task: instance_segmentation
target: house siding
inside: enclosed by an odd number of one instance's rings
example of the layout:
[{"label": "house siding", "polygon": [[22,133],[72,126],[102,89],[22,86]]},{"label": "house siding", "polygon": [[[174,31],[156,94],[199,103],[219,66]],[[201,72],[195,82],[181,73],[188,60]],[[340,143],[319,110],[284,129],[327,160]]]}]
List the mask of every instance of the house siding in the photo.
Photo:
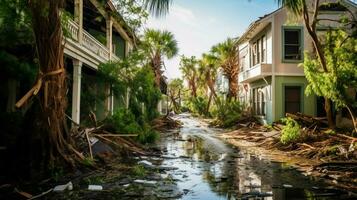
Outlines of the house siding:
[{"label": "house siding", "polygon": [[275,109],[276,116],[274,116],[274,121],[278,120],[281,118],[285,117],[284,104],[284,98],[285,96],[284,91],[284,87],[287,86],[301,86],[302,90],[302,99],[301,109],[302,113],[309,115],[315,115],[316,113],[316,99],[315,95],[311,95],[307,96],[305,93],[305,90],[308,83],[305,77],[303,76],[299,77],[285,76],[277,76],[275,79],[275,88],[276,86],[275,97],[276,101],[275,102],[276,106]]}]

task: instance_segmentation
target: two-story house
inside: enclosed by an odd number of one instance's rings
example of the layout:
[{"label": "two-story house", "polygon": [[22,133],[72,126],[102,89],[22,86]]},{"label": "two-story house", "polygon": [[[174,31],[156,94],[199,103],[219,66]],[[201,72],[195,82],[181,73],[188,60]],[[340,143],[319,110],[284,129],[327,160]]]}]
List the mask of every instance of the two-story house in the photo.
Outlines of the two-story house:
[{"label": "two-story house", "polygon": [[[96,102],[94,113],[101,117],[108,113],[113,112],[114,108],[121,99],[115,99],[111,93],[108,86],[101,86],[97,84],[93,87],[93,81],[100,64],[121,59],[127,56],[133,47],[135,39],[135,35],[130,28],[119,14],[111,1],[87,0],[66,0],[66,7],[65,11],[69,13],[73,16],[73,20],[69,20],[68,25],[68,29],[69,35],[64,39],[65,47],[64,51],[66,68],[72,77],[71,86],[72,84],[71,99],[72,119],[79,124],[81,116],[81,107],[89,105],[81,105],[81,94],[87,90],[105,90],[109,97],[103,102]],[[88,113],[83,114],[88,115]]]},{"label": "two-story house", "polygon": [[[303,62],[304,56],[304,51],[313,52],[312,40],[306,29],[302,20],[293,16],[286,8],[282,7],[260,18],[251,24],[243,35],[239,39],[240,72],[239,77],[241,99],[247,103],[253,114],[259,118],[265,123],[270,123],[284,117],[286,113],[294,113],[299,112],[310,115],[317,116],[324,116],[324,111],[322,98],[312,95],[306,96],[304,92],[307,85],[303,67],[298,65]],[[325,7],[321,6],[320,11],[324,18],[338,19],[346,10],[344,8],[348,7],[356,10],[356,5],[352,2],[345,0],[337,3],[332,7]],[[318,26],[322,31],[326,24],[319,24]]]}]

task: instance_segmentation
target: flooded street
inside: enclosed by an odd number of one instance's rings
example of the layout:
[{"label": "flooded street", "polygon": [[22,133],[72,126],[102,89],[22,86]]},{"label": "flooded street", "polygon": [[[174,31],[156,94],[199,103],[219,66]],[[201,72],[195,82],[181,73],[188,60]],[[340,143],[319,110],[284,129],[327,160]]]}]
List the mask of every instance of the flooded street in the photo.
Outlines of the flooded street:
[{"label": "flooded street", "polygon": [[177,189],[182,192],[180,198],[185,199],[274,199],[280,200],[289,199],[355,199],[354,197],[350,197],[347,192],[335,189],[311,177],[305,176],[294,168],[283,164],[262,159],[259,155],[251,155],[247,151],[234,148],[217,139],[214,135],[224,130],[209,128],[206,123],[200,121],[188,115],[183,114],[175,117],[183,123],[183,126],[178,133],[174,133],[172,137],[163,137],[159,147],[164,151],[163,159],[159,164],[164,167],[174,167],[178,169],[166,172],[170,176],[177,181]]}]

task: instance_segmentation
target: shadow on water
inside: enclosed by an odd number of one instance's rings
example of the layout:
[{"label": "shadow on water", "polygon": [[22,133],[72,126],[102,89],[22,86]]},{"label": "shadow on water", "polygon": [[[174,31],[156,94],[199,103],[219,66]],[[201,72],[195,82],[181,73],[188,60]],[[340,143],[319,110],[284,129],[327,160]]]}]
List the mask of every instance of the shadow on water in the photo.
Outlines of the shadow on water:
[{"label": "shadow on water", "polygon": [[161,144],[163,148],[167,150],[165,156],[173,158],[164,160],[162,166],[173,166],[179,168],[171,175],[178,181],[177,185],[184,193],[182,199],[271,199],[279,200],[296,199],[356,199],[356,197],[349,196],[348,192],[335,189],[314,178],[302,175],[301,173],[292,167],[285,164],[262,159],[259,155],[253,155],[245,151],[230,146],[213,136],[221,130],[210,128],[204,123],[192,118],[188,115],[181,115],[176,118],[183,122],[183,126],[178,134],[173,138],[163,140]]}]

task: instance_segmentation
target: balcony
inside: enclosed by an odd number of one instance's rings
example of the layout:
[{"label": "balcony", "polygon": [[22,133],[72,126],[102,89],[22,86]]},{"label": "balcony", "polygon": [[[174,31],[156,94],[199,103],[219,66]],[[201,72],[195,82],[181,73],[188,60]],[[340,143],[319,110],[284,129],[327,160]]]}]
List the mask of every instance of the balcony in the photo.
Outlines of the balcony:
[{"label": "balcony", "polygon": [[100,63],[104,63],[114,59],[116,61],[120,59],[116,55],[112,54],[111,59],[110,56],[109,49],[87,32],[83,29],[82,37],[82,41],[83,42],[79,43],[79,27],[77,23],[73,21],[69,20],[68,23],[68,28],[67,28],[69,36],[65,43],[65,53],[73,57],[83,57],[82,61],[88,65],[96,69]]},{"label": "balcony", "polygon": [[239,73],[239,82],[244,83],[246,83],[251,82],[264,77],[268,76],[272,74],[272,66],[271,64],[259,63],[251,68]]}]

